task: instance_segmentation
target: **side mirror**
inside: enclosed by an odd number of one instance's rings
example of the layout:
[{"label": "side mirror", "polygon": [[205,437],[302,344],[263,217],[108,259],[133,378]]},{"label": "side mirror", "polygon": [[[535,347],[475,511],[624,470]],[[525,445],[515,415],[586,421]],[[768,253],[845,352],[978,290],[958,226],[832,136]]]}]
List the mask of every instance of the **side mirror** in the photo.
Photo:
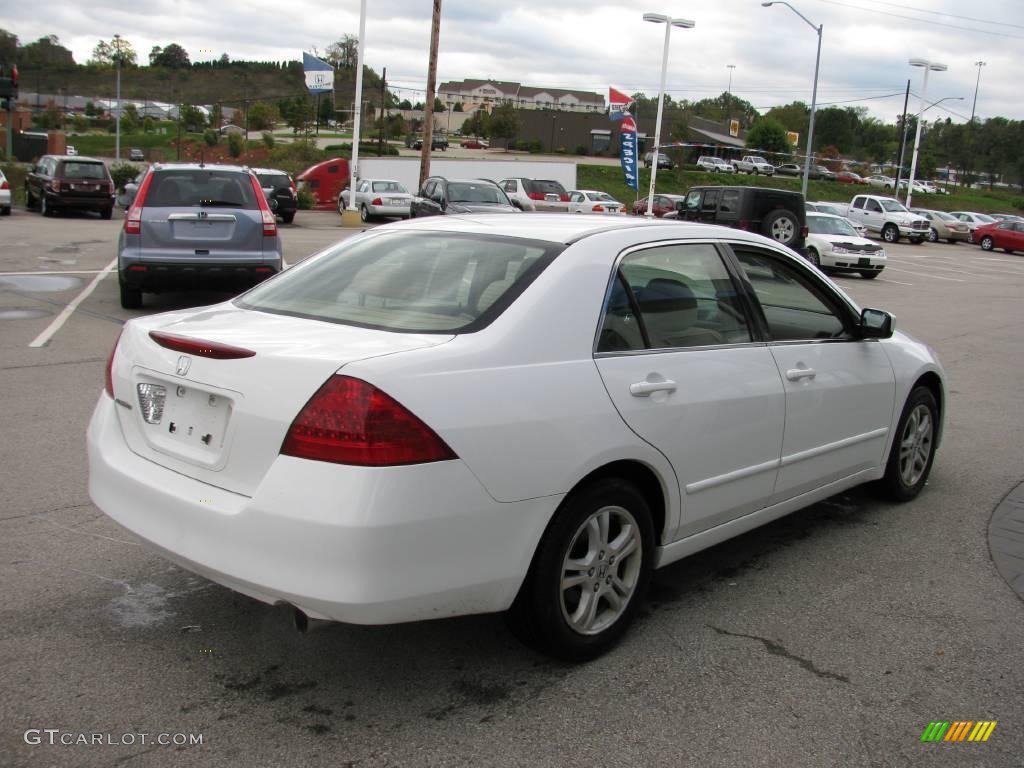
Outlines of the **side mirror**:
[{"label": "side mirror", "polygon": [[859,327],[861,338],[890,338],[893,334],[895,320],[892,314],[883,310],[867,308],[862,310]]}]

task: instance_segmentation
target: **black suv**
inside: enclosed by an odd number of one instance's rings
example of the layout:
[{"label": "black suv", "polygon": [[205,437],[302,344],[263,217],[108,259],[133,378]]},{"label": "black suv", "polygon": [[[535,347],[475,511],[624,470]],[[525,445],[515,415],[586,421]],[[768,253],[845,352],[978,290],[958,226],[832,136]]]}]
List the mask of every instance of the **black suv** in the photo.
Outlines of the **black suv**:
[{"label": "black suv", "polygon": [[411,205],[411,217],[418,217],[445,214],[485,213],[521,213],[519,209],[513,206],[503,190],[492,181],[480,179],[448,179],[439,176],[428,178],[424,183],[419,195],[413,198]]},{"label": "black suv", "polygon": [[30,209],[38,205],[43,216],[55,215],[61,209],[91,210],[99,212],[103,219],[110,219],[115,201],[115,188],[110,174],[102,160],[88,157],[64,155],[45,155],[30,169],[25,179],[26,204]]},{"label": "black suv", "polygon": [[[437,150],[446,151],[449,146],[448,140],[446,136],[438,134],[432,135],[431,147],[432,151]],[[423,142],[422,138],[416,140],[413,146],[414,149],[418,150],[422,149]]]},{"label": "black suv", "polygon": [[286,223],[290,224],[294,219],[297,208],[297,198],[294,184],[291,178],[285,171],[265,168],[252,168],[259,181],[272,211]]},{"label": "black suv", "polygon": [[802,193],[769,188],[741,186],[706,186],[689,188],[684,201],[678,203],[676,211],[664,217],[716,224],[761,233],[798,252],[803,254],[807,232],[804,199]]}]

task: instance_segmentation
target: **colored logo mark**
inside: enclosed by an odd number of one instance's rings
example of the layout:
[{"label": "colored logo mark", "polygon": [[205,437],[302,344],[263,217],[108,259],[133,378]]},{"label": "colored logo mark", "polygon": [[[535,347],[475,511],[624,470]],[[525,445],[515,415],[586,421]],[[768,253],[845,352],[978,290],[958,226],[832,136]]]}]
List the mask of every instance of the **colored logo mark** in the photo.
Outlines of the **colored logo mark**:
[{"label": "colored logo mark", "polygon": [[940,741],[955,742],[969,741],[974,742],[988,741],[998,721],[931,721],[923,732],[920,741],[925,742],[936,742]]}]

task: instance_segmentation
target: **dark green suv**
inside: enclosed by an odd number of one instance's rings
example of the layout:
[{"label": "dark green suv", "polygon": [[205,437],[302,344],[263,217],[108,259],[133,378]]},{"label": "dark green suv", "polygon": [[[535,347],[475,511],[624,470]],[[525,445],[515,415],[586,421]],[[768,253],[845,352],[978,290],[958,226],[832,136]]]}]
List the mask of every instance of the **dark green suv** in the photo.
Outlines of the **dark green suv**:
[{"label": "dark green suv", "polygon": [[55,215],[59,210],[70,209],[98,212],[103,219],[110,219],[115,202],[115,188],[109,172],[102,160],[88,157],[64,155],[44,155],[25,177],[26,204],[30,208],[38,207],[43,216]]}]

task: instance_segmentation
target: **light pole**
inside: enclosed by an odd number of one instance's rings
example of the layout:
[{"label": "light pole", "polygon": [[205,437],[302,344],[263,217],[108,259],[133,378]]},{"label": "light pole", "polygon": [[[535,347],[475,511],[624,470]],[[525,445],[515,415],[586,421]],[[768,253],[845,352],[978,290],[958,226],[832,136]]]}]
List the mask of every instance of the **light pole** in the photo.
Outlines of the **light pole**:
[{"label": "light pole", "polygon": [[909,208],[912,200],[912,192],[919,152],[919,147],[921,131],[921,118],[925,108],[925,104],[929,71],[944,71],[948,69],[947,65],[923,59],[916,58],[908,61],[911,66],[924,68],[923,84],[915,133],[915,140],[905,205]]},{"label": "light pole", "polygon": [[660,139],[664,94],[666,82],[670,35],[672,26],[683,28],[692,28],[696,25],[693,20],[676,19],[664,14],[645,13],[642,18],[648,22],[665,24],[665,35],[655,132],[655,137],[652,158],[651,173],[645,217],[654,218],[654,198],[657,171],[660,152]]},{"label": "light pole", "polygon": [[976,87],[973,100],[971,118],[970,122],[973,126],[975,115],[978,91],[980,80],[981,68],[986,66],[986,62],[980,60],[973,63],[978,68],[978,72],[976,82]]},{"label": "light pole", "polygon": [[731,117],[731,86],[733,71],[737,66],[733,64],[725,65],[729,71],[726,105],[726,116],[727,124]]},{"label": "light pole", "polygon": [[811,108],[808,132],[806,156],[802,185],[802,193],[806,199],[807,193],[810,168],[813,151],[813,137],[816,108],[816,94],[818,82],[823,25],[816,26],[791,5],[783,0],[774,0],[770,2],[762,2],[762,6],[767,7],[777,4],[786,6],[810,26],[816,32],[818,39],[814,79],[813,83]]}]

